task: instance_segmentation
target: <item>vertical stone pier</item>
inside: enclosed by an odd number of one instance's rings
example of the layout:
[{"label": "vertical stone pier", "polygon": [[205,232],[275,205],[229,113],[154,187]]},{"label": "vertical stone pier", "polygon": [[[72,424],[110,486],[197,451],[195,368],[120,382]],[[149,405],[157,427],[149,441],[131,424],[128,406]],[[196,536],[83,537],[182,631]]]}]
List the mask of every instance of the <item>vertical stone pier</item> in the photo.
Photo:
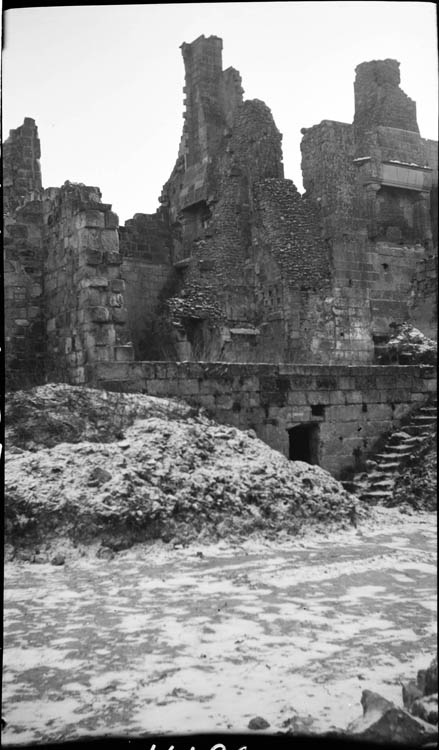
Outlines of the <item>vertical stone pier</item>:
[{"label": "vertical stone pier", "polygon": [[125,283],[121,276],[122,257],[119,252],[118,217],[111,210],[111,205],[100,203],[101,194],[98,188],[68,183],[59,189],[49,188],[44,193],[44,215],[46,231],[45,310],[48,358],[48,372],[75,384],[85,383],[88,378],[88,369],[97,362],[128,361],[134,358],[126,327],[127,314],[124,299]]}]

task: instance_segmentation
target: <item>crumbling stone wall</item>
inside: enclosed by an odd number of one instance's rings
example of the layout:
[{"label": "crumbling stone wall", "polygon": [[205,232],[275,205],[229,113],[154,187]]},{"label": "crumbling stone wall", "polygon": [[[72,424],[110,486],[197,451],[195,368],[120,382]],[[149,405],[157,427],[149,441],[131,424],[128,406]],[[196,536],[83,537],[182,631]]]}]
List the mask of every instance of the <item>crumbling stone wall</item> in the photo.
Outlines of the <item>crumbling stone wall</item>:
[{"label": "crumbling stone wall", "polygon": [[42,190],[41,171],[40,162],[41,152],[37,126],[32,118],[26,117],[22,126],[10,131],[9,136],[3,146],[3,200],[4,214],[11,216],[17,208],[28,202],[40,199]]},{"label": "crumbling stone wall", "polygon": [[302,128],[303,138],[301,144],[303,182],[306,197],[314,204],[318,210],[324,238],[332,237],[352,228],[352,221],[354,209],[355,185],[355,166],[353,162],[355,151],[353,126],[346,123],[324,120],[318,125],[308,128]]},{"label": "crumbling stone wall", "polygon": [[325,300],[329,296],[331,272],[327,248],[321,238],[317,211],[302,198],[291,181],[277,178],[268,178],[255,183],[254,192],[255,227],[253,233],[253,244],[255,248],[255,290],[258,302],[258,310],[264,331],[264,344],[262,348],[265,352],[271,343],[278,355],[273,361],[303,361],[310,356],[317,362],[327,358],[334,335],[332,315],[327,310]]},{"label": "crumbling stone wall", "polygon": [[5,215],[4,222],[4,244],[5,349],[6,376],[9,382],[18,385],[28,382],[40,382],[44,372],[45,338],[42,310],[43,296],[43,257],[42,228],[43,220],[40,202],[34,201],[16,210],[13,217]]},{"label": "crumbling stone wall", "polygon": [[302,155],[305,195],[301,197],[291,181],[284,179],[280,134],[268,107],[259,100],[244,101],[240,75],[233,67],[222,71],[221,39],[203,36],[181,47],[185,65],[185,121],[176,164],[160,198],[161,206],[154,215],[137,214],[120,229],[109,205],[101,204],[98,189],[66,183],[63,187],[42,192],[38,135],[34,121],[28,118],[5,143],[7,355],[10,366],[29,370],[29,363],[47,357],[47,374],[84,383],[94,363],[130,359],[173,358],[183,360],[307,363],[372,363],[376,347],[390,334],[389,326],[409,321],[431,336],[438,302],[433,280],[437,274],[437,210],[429,194],[437,190],[437,150],[432,142],[419,137],[415,105],[399,87],[399,63],[388,59],[359,65],[355,85],[355,115],[353,124],[326,121],[303,130]]},{"label": "crumbling stone wall", "polygon": [[48,374],[75,384],[84,383],[88,379],[87,368],[94,362],[133,359],[132,346],[127,345],[128,333],[126,326],[127,315],[123,295],[126,286],[121,276],[122,257],[119,252],[118,217],[111,210],[111,205],[101,203],[101,192],[96,188],[66,182],[61,188],[49,188],[44,193],[45,240],[46,250],[44,280]]},{"label": "crumbling stone wall", "polygon": [[355,113],[354,120],[355,138],[359,148],[367,148],[369,144],[369,135],[379,126],[395,128],[405,131],[419,132],[416,116],[416,103],[407,96],[400,88],[400,65],[396,60],[388,59],[377,61],[365,62],[357,66],[354,86],[355,102]]},{"label": "crumbling stone wall", "polygon": [[33,119],[25,118],[23,126],[11,131],[3,149],[4,251],[5,337],[6,350],[5,355],[6,375],[10,383],[16,385],[24,384],[30,380],[39,382],[43,376],[44,367],[45,339],[42,312],[43,239],[42,235],[43,219],[41,201],[40,143],[37,128]]},{"label": "crumbling stone wall", "polygon": [[[245,340],[244,356],[254,360],[258,333],[255,324],[256,309],[252,279],[254,252],[252,245],[252,186],[262,178],[283,176],[280,137],[269,109],[260,101],[241,102],[240,88],[232,110],[229,106],[222,111],[223,130],[213,139],[208,166],[195,167],[192,157],[188,160],[192,166],[180,173],[178,167],[163,191],[162,201],[175,221],[173,228],[179,281],[176,294],[169,300],[169,309],[174,326],[181,336],[180,350],[182,358],[242,357],[243,335]],[[186,129],[197,130],[189,108],[186,119]],[[193,176],[196,167],[198,180],[192,191],[188,189],[188,182]],[[185,160],[192,144],[189,138],[182,155]],[[234,86],[238,86],[240,80],[229,71]],[[220,107],[224,100],[220,98],[217,103]],[[218,123],[215,119],[211,129]]]},{"label": "crumbling stone wall", "polygon": [[426,336],[435,340],[437,339],[438,288],[438,263],[437,250],[427,257],[421,257],[418,262],[411,290],[411,320],[414,326],[421,330]]},{"label": "crumbling stone wall", "polygon": [[[186,73],[186,107],[184,132],[178,162],[162,194],[162,203],[168,209],[172,227],[179,282],[177,292],[169,301],[170,316],[181,338],[180,347],[181,358],[222,358],[229,361],[288,360],[307,357],[326,358],[328,351],[325,312],[321,299],[322,291],[327,289],[330,275],[327,247],[321,242],[317,213],[299,194],[291,182],[283,179],[281,136],[275,125],[269,108],[260,100],[242,101],[241,77],[232,69],[221,72],[221,45],[216,37],[201,37],[191,45],[183,45]],[[200,54],[207,67],[205,72],[198,71]]]},{"label": "crumbling stone wall", "polygon": [[5,280],[6,372],[9,387],[16,387],[55,378],[74,383],[85,383],[88,378],[88,368],[93,362],[132,359],[133,352],[126,326],[126,312],[123,295],[125,287],[120,270],[122,259],[119,253],[118,220],[108,204],[102,204],[100,191],[96,188],[66,182],[62,188],[42,189],[39,162],[40,150],[37,127],[31,118],[26,118],[22,127],[12,131],[5,145]]},{"label": "crumbling stone wall", "polygon": [[[339,359],[348,354],[350,347],[353,360],[372,361],[375,339],[391,335],[390,324],[416,320],[416,326],[430,336],[436,309],[427,278],[421,282],[422,268],[434,267],[437,219],[431,209],[430,190],[437,180],[437,146],[421,138],[416,120],[416,106],[400,88],[399,62],[391,60],[366,62],[356,68],[354,125],[324,121],[319,125],[302,130],[302,166],[307,197],[319,209],[323,235],[331,248],[331,264],[335,305],[337,310],[339,333],[334,340]],[[420,291],[424,284],[427,293],[426,304],[420,303]]]},{"label": "crumbling stone wall", "polygon": [[124,297],[127,313],[127,324],[136,360],[160,356],[171,356],[173,342],[163,338],[163,327],[160,322],[165,312],[162,299],[170,294],[175,286],[175,272],[172,262],[172,239],[166,212],[161,208],[155,215],[135,214],[133,218],[125,222],[125,226],[119,228],[120,251],[122,260],[121,275],[125,283],[125,293]]},{"label": "crumbling stone wall", "polygon": [[412,317],[412,308],[414,301],[417,269],[423,267],[425,260],[425,249],[420,244],[414,245],[402,245],[386,242],[371,243],[367,241],[362,246],[362,259],[359,273],[361,282],[366,285],[368,293],[367,297],[370,316],[368,328],[372,336],[389,335],[391,331],[390,326],[396,321],[405,321]]},{"label": "crumbling stone wall", "polygon": [[289,456],[288,430],[300,424],[319,425],[319,464],[336,476],[359,465],[382,435],[395,429],[410,410],[426,400],[436,390],[436,371],[432,366],[371,366],[264,364],[149,362],[133,362],[124,364],[100,363],[94,367],[94,382],[97,386],[120,392],[143,392],[154,396],[180,398],[195,406],[205,408],[212,417],[222,423],[234,425],[241,429],[254,429],[259,437],[272,447]]}]

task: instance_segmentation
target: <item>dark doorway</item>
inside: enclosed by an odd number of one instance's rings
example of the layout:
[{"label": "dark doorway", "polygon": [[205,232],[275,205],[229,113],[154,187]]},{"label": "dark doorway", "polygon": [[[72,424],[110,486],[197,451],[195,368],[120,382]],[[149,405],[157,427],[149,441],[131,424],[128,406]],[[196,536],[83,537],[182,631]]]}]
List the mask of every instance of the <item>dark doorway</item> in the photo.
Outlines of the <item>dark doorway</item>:
[{"label": "dark doorway", "polygon": [[289,436],[289,456],[290,460],[299,460],[314,465],[318,465],[319,461],[319,425],[314,423],[309,424],[303,424],[293,427],[288,430]]}]

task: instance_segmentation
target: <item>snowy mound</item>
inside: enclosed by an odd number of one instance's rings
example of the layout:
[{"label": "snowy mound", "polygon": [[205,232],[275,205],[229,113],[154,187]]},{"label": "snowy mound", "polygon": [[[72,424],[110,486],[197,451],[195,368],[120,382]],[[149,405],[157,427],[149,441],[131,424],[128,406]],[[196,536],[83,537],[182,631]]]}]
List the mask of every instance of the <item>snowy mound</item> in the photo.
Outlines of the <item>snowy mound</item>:
[{"label": "snowy mound", "polygon": [[395,334],[387,343],[387,353],[391,360],[403,364],[436,364],[437,360],[437,342],[425,336],[421,331],[406,322],[399,327]]},{"label": "snowy mound", "polygon": [[[88,542],[106,535],[128,539],[130,543],[152,538],[173,539],[182,541],[210,539],[232,534],[247,535],[255,530],[273,537],[282,529],[295,534],[305,525],[349,525],[355,501],[332,476],[320,468],[300,462],[292,462],[249,433],[215,423],[184,404],[146,396],[111,394],[93,390],[51,385],[37,388],[22,394],[14,394],[14,402],[9,404],[9,417],[15,414],[15,422],[8,427],[10,445],[7,455],[5,520],[8,541],[18,544],[27,540],[45,539],[61,533],[78,542]],[[30,444],[31,450],[11,446],[11,441]],[[63,442],[56,442],[56,427]]]}]

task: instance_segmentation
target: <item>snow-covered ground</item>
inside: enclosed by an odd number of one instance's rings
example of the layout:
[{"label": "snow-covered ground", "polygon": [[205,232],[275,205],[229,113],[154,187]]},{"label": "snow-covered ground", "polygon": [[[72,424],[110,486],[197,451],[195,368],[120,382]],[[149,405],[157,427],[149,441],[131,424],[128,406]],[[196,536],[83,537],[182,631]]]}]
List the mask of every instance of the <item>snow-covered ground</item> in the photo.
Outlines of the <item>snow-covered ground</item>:
[{"label": "snow-covered ground", "polygon": [[260,715],[270,723],[267,733],[287,729],[322,731],[345,726],[361,714],[361,690],[369,688],[401,704],[401,681],[415,678],[417,669],[428,667],[436,647],[436,519],[434,514],[401,515],[396,511],[376,509],[365,527],[324,534],[313,532],[293,541],[285,537],[270,541],[254,538],[239,545],[224,541],[206,546],[195,544],[175,549],[160,542],[137,545],[109,561],[88,557],[71,559],[62,567],[11,562],[5,567],[5,595],[3,713],[8,723],[3,735],[3,744],[66,740],[85,736],[115,734],[131,736],[208,731],[246,731],[250,719]]}]

